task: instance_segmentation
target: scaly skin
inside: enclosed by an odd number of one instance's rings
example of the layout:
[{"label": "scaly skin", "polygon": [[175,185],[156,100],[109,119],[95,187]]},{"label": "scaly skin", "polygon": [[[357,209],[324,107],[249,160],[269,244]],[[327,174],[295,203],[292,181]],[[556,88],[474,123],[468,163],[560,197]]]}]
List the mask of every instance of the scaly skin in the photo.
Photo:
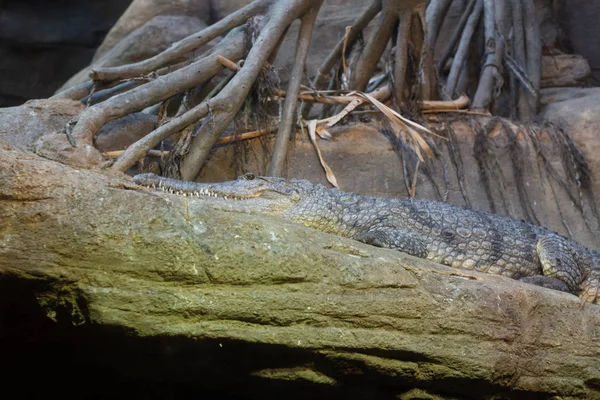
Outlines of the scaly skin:
[{"label": "scaly skin", "polygon": [[303,180],[285,180],[280,178],[260,177],[248,174],[235,181],[207,184],[180,181],[160,177],[153,174],[142,174],[134,177],[135,182],[144,186],[156,187],[179,195],[215,198],[216,203],[227,209],[274,215],[326,232],[354,239],[372,245],[395,249],[422,258],[453,267],[493,273],[572,293],[591,303],[600,303],[600,255],[545,228],[502,216],[468,209],[450,204],[427,200],[404,198],[376,198],[347,193]]}]

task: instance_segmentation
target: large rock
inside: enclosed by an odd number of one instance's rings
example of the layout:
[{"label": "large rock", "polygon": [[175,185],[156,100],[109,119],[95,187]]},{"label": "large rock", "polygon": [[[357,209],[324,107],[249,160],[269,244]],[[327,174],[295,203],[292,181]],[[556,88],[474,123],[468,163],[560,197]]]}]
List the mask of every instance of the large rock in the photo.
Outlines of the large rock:
[{"label": "large rock", "polygon": [[[117,390],[147,398],[176,397],[200,392],[212,396],[311,398],[503,398],[560,396],[585,399],[600,398],[600,307],[582,303],[574,296],[496,276],[455,270],[389,250],[376,248],[302,227],[280,219],[222,211],[205,201],[129,189],[126,181],[87,171],[78,171],[1,144],[0,149],[0,290],[1,346],[4,362],[12,367],[4,372],[5,391],[17,386],[24,398],[53,394],[103,397]],[[22,385],[20,377],[38,384]]]},{"label": "large rock", "polygon": [[66,124],[71,120],[78,116],[85,107],[81,102],[70,100],[31,100],[20,106],[0,109],[0,140],[20,147],[24,149],[33,150],[35,142],[44,135],[59,132],[63,132]]},{"label": "large rock", "polygon": [[109,50],[101,55],[97,55],[91,64],[69,79],[60,90],[68,88],[89,79],[89,73],[92,68],[118,66],[147,59],[163,51],[173,43],[205,28],[206,24],[198,18],[189,16],[175,15],[173,16],[156,16],[137,29],[130,33]]},{"label": "large rock", "polygon": [[[600,135],[598,129],[600,125],[600,88],[559,88],[543,90],[541,99],[543,106],[540,115],[542,119],[552,122],[567,129],[575,142],[585,156],[592,168],[592,180],[596,188],[600,185]],[[598,201],[600,202],[599,190],[595,189]]]},{"label": "large rock", "polygon": [[584,86],[591,75],[591,70],[588,61],[580,55],[566,54],[559,54],[561,55],[542,56],[542,73],[541,88],[561,87]]},{"label": "large rock", "polygon": [[207,1],[181,0],[134,0],[113,27],[104,39],[103,43],[99,47],[93,61],[97,61],[128,35],[144,25],[151,20],[158,16],[186,16],[198,18],[207,23],[210,22],[211,8],[211,2]]}]

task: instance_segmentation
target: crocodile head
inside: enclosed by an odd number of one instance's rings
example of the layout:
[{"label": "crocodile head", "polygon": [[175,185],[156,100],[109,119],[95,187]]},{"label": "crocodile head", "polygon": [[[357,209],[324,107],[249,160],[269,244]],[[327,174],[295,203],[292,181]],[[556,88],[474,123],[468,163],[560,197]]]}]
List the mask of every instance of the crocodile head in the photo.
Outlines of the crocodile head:
[{"label": "crocodile head", "polygon": [[218,205],[231,209],[239,208],[246,212],[252,211],[274,215],[281,215],[300,201],[315,186],[309,182],[302,180],[286,180],[281,178],[257,176],[250,173],[240,176],[237,180],[217,183],[199,183],[176,180],[162,177],[149,173],[137,175],[133,178],[134,182],[140,185],[154,188],[181,196],[211,199]]}]

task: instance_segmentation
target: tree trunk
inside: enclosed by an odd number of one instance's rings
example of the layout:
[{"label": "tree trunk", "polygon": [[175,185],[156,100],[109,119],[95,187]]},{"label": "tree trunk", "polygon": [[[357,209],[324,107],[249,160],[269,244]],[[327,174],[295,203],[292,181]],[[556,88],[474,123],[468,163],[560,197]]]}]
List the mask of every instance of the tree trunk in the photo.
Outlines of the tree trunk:
[{"label": "tree trunk", "polygon": [[[288,398],[305,398],[310,394],[334,397],[369,392],[399,395],[411,388],[427,388],[427,392],[474,397],[521,392],[589,399],[600,396],[600,307],[580,303],[576,297],[497,276],[457,270],[302,227],[280,219],[216,210],[209,200],[196,200],[134,189],[131,181],[90,171],[78,171],[0,143],[0,295],[23,307],[35,298],[24,317],[30,327],[36,315],[32,310],[44,311],[47,326],[78,325],[67,330],[80,351],[92,353],[110,369],[141,378],[195,384],[224,393],[235,390],[229,382],[252,382],[262,394],[274,387],[284,388]],[[2,344],[24,358],[13,341],[29,333],[2,307]],[[33,346],[29,339],[22,349]]]}]

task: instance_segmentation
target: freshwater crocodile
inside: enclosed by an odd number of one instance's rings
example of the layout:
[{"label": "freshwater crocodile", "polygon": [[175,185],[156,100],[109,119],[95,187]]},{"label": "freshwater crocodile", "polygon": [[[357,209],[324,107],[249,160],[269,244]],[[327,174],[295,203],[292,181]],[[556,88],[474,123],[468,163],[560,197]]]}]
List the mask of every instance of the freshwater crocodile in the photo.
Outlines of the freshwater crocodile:
[{"label": "freshwater crocodile", "polygon": [[205,184],[168,179],[152,174],[141,174],[134,177],[136,184],[160,189],[183,196],[215,197],[220,205],[233,210],[274,215],[329,233],[350,238],[375,246],[395,249],[422,258],[453,267],[498,274],[575,294],[587,302],[600,304],[600,254],[543,227],[502,216],[435,201],[411,198],[391,198],[369,197],[348,193],[303,180],[291,180],[247,174],[234,181]]}]

